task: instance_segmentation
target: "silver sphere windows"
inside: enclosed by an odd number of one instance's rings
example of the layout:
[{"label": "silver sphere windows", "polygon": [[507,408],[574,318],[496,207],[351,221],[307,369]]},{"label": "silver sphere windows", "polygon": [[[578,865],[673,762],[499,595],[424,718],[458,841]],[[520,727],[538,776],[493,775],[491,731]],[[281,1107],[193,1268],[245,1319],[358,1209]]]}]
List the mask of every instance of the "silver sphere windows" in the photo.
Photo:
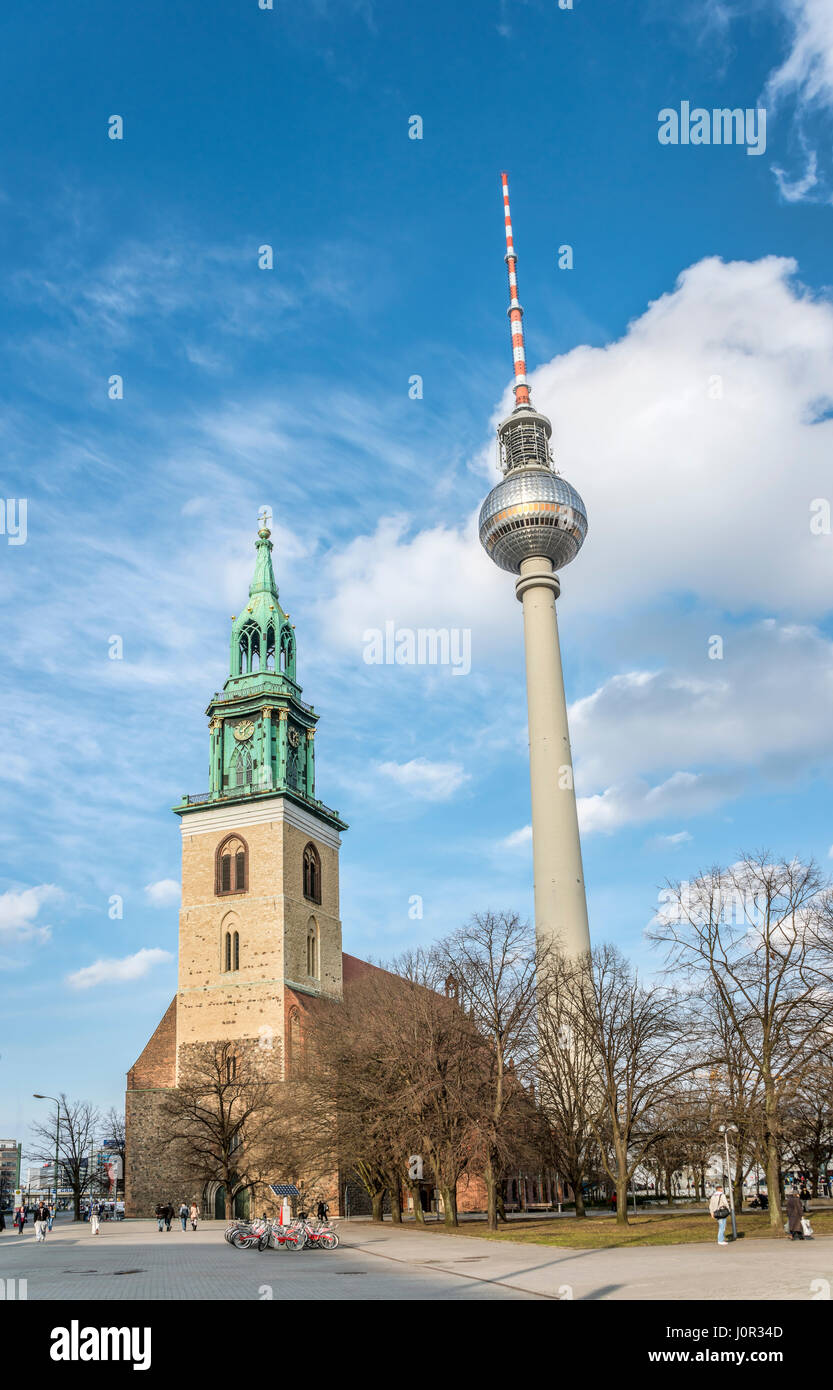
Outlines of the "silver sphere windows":
[{"label": "silver sphere windows", "polygon": [[548,557],[557,571],[574,559],[584,541],[587,530],[586,510],[579,494],[563,479],[547,468],[514,469],[492,491],[484,502],[479,519],[480,541],[494,562],[507,571],[519,573],[522,560],[534,557]]}]

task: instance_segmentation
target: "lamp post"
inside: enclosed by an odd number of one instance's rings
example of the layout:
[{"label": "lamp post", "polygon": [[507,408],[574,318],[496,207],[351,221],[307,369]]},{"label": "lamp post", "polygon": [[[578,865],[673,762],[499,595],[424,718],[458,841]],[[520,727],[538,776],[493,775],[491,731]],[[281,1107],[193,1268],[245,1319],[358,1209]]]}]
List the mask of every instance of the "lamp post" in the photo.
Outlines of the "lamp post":
[{"label": "lamp post", "polygon": [[724,1134],[726,1165],[728,1180],[732,1229],[732,1233],[733,1239],[737,1240],[737,1230],[733,1186],[728,1143],[728,1132],[738,1133],[738,1127],[733,1124],[719,1125],[719,1131]]},{"label": "lamp post", "polygon": [[55,1169],[54,1173],[55,1191],[54,1210],[53,1215],[57,1214],[58,1191],[59,1153],[60,1119],[60,1101],[54,1097],[33,1093],[33,1098],[52,1100],[56,1104],[57,1110],[55,1151]]}]

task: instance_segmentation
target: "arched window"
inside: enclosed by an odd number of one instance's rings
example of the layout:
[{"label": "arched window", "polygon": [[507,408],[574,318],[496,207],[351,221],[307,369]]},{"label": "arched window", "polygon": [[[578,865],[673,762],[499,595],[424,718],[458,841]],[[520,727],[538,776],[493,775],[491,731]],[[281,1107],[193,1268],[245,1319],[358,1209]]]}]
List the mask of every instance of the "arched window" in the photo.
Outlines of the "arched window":
[{"label": "arched window", "polygon": [[253,781],[253,763],[251,749],[247,747],[241,747],[237,752],[232,767],[231,786],[242,786],[251,785]]},{"label": "arched window", "polygon": [[287,1044],[287,1075],[297,1075],[301,1067],[302,1060],[301,1041],[301,1030],[300,1013],[298,1007],[293,1007],[290,1012],[288,1021]]},{"label": "arched window", "polygon": [[288,756],[287,767],[287,781],[290,787],[300,789],[300,773],[298,751],[296,747],[290,747]]},{"label": "arched window", "polygon": [[303,861],[303,889],[304,895],[307,899],[316,903],[321,903],[321,868],[320,857],[314,844],[310,843],[304,848]]},{"label": "arched window", "polygon": [[280,642],[280,670],[285,672],[291,676],[294,662],[294,644],[291,629],[288,627],[284,627],[281,633]]},{"label": "arched window", "polygon": [[216,871],[215,894],[222,895],[245,892],[248,888],[248,850],[245,842],[241,837],[233,835],[227,838],[218,848],[216,858]]},{"label": "arched window", "polygon": [[248,623],[241,632],[239,645],[240,673],[245,675],[260,670],[260,631],[254,623]]},{"label": "arched window", "polygon": [[306,967],[308,977],[318,978],[319,968],[318,931],[315,920],[312,916],[309,920],[307,936],[307,952]]},{"label": "arched window", "polygon": [[222,950],[222,969],[224,973],[237,972],[240,967],[240,937],[236,915],[232,912],[226,915],[221,926],[222,938],[221,942]]},{"label": "arched window", "polygon": [[274,627],[270,624],[267,629],[266,640],[265,670],[270,671],[275,671],[275,636]]}]

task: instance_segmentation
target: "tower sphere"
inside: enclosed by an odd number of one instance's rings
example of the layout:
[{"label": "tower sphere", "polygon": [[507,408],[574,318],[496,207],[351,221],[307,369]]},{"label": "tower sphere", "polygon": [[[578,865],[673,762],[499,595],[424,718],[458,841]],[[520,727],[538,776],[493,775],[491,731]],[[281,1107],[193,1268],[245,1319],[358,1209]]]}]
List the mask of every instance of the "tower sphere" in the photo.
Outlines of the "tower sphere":
[{"label": "tower sphere", "polygon": [[502,569],[518,574],[523,560],[535,557],[545,557],[551,560],[554,570],[560,570],[574,559],[584,541],[587,530],[586,509],[580,496],[573,487],[549,468],[539,465],[511,469],[486,497],[480,512],[478,528],[481,544],[495,563]]}]

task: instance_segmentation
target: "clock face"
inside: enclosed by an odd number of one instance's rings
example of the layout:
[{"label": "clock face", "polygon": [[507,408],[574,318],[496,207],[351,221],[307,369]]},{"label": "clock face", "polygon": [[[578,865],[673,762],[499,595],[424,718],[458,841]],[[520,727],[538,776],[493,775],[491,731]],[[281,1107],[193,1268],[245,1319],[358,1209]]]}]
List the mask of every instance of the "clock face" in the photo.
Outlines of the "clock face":
[{"label": "clock face", "polygon": [[290,727],[288,731],[288,739],[291,746],[296,747],[300,744],[300,736],[298,732],[294,727]]},{"label": "clock face", "polygon": [[253,723],[249,720],[244,720],[237,724],[233,729],[233,733],[236,740],[241,741],[249,739],[252,735],[254,728]]}]

